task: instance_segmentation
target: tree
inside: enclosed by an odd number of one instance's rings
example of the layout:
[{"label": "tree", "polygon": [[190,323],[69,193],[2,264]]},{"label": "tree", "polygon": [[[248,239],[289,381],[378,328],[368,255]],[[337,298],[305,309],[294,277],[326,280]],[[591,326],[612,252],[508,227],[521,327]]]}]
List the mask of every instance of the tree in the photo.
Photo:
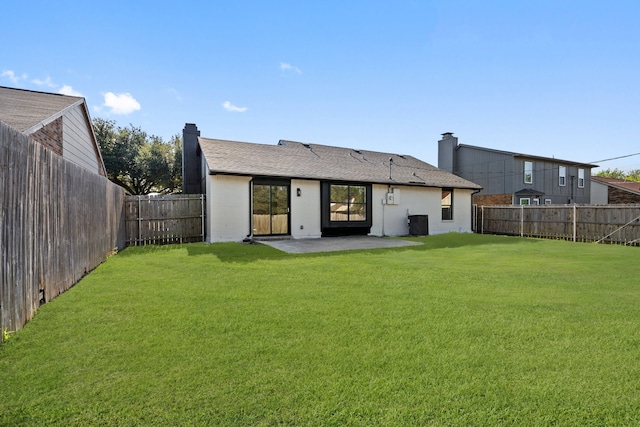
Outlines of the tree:
[{"label": "tree", "polygon": [[617,168],[612,170],[610,169],[606,169],[598,172],[594,175],[597,176],[607,178],[612,178],[624,180],[640,182],[640,169],[631,170],[627,172]]},{"label": "tree", "polygon": [[116,126],[115,121],[98,118],[93,118],[93,126],[107,172],[108,179],[121,186],[129,193],[135,195],[142,195],[154,192],[165,194],[179,192],[181,188],[181,160],[182,142],[178,135],[173,136],[167,144],[160,137],[149,135],[138,127],[131,125],[125,128]]}]

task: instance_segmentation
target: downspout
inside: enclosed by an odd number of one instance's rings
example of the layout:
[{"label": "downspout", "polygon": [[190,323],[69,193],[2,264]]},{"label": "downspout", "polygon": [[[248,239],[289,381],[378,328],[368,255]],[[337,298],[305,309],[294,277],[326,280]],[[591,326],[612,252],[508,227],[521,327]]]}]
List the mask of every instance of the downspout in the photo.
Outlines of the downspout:
[{"label": "downspout", "polygon": [[575,203],[574,198],[574,180],[575,176],[573,175],[571,175],[571,186],[570,199],[570,203]]},{"label": "downspout", "polygon": [[254,228],[253,213],[253,177],[250,182],[250,188],[249,197],[250,215],[249,222],[250,232],[247,236],[243,241],[245,243],[254,243],[254,239],[253,232]]},{"label": "downspout", "polygon": [[[472,191],[471,195],[472,207],[472,215],[471,222],[472,220],[471,229],[473,232],[477,232],[477,205],[473,205],[473,196],[478,193],[482,191],[482,189],[480,189]],[[474,211],[476,219],[474,223],[473,217]]]},{"label": "downspout", "polygon": [[381,199],[382,209],[382,235],[384,238],[385,234],[385,210],[386,200],[384,197]]}]

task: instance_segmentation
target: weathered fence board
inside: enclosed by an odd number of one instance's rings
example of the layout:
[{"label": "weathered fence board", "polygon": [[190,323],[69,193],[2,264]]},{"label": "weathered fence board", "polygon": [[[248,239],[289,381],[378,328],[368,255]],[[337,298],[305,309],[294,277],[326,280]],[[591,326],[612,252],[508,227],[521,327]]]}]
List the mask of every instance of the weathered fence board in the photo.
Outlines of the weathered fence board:
[{"label": "weathered fence board", "polygon": [[479,233],[490,233],[561,239],[586,242],[590,241],[615,243],[633,245],[640,245],[640,205],[605,205],[601,206],[585,205],[553,205],[551,206],[476,206],[474,230]]},{"label": "weathered fence board", "polygon": [[125,246],[123,205],[125,192],[107,179],[82,168],[53,153],[5,124],[0,123],[0,325],[0,330],[17,331],[31,318],[42,302],[49,301],[75,284],[82,276],[105,260],[109,253]]},{"label": "weathered fence board", "polygon": [[196,194],[188,195],[142,196],[127,196],[125,202],[126,242],[130,245],[165,244],[199,242],[204,241],[204,195]]}]

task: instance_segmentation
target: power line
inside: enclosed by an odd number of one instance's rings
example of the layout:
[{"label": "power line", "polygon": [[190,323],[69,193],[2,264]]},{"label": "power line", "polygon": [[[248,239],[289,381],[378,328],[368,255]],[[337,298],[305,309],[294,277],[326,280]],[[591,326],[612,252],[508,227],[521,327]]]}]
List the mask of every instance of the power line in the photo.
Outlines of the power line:
[{"label": "power line", "polygon": [[599,160],[592,162],[589,163],[599,163],[614,160],[631,157],[634,156],[640,155],[640,153],[633,153],[635,154],[630,154],[607,159]]}]

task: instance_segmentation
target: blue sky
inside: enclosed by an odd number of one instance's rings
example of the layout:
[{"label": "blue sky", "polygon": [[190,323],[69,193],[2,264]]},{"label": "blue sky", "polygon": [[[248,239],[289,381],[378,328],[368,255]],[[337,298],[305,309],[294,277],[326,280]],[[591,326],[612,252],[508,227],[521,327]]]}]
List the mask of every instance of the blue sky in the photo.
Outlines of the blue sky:
[{"label": "blue sky", "polygon": [[[453,132],[463,143],[587,163],[640,152],[640,1],[513,0],[509,1],[345,1],[247,1],[220,1],[142,2],[106,1],[13,1],[0,4],[3,26],[0,36],[0,85],[85,96],[93,117],[112,119],[124,127],[131,123],[166,139],[181,132],[185,122],[196,123],[205,137],[272,144],[282,139],[412,155],[437,166],[437,142],[442,132]],[[640,169],[640,155],[599,163],[603,168]]]}]

